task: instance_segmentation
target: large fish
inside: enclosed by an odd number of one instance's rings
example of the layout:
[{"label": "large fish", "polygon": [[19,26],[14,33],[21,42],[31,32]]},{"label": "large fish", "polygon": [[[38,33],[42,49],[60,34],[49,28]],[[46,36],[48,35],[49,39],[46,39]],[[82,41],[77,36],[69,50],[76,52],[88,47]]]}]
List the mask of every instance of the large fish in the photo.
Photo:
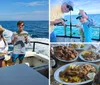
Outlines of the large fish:
[{"label": "large fish", "polygon": [[28,34],[27,33],[23,33],[21,34],[16,34],[14,35],[21,36],[28,36]]}]

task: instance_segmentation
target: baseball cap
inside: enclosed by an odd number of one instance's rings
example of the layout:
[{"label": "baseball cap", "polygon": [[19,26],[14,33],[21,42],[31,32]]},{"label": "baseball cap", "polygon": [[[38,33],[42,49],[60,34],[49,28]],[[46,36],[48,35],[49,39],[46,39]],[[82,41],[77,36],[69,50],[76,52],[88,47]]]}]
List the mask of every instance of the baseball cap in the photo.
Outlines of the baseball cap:
[{"label": "baseball cap", "polygon": [[[82,14],[81,16],[80,12],[76,18],[77,19],[78,19],[82,18]],[[86,11],[85,14],[87,15]]]},{"label": "baseball cap", "polygon": [[67,9],[68,7],[70,11],[73,11],[73,7],[74,5],[72,1],[64,0],[62,2],[62,3],[66,3],[67,5]]}]

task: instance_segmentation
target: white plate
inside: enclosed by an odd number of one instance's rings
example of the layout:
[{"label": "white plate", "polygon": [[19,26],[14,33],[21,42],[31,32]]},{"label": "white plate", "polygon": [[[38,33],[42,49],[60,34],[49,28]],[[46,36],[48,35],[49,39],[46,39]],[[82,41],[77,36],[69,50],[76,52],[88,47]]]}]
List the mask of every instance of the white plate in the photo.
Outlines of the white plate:
[{"label": "white plate", "polygon": [[92,62],[93,63],[100,62],[100,59],[94,60],[85,60],[82,55],[83,52],[81,52],[79,56],[80,59],[87,62]]},{"label": "white plate", "polygon": [[88,49],[90,45],[89,44],[85,44],[83,48],[77,48],[74,50],[87,50]]},{"label": "white plate", "polygon": [[72,64],[78,65],[87,64],[91,64],[92,65],[98,70],[99,67],[95,64],[83,62],[76,62],[68,64],[67,64],[57,69],[54,74],[54,79],[58,82],[62,84],[69,85],[77,85],[84,84],[94,81],[92,80],[88,80],[83,82],[77,83],[68,83],[61,80],[60,81],[59,74],[60,72],[65,70],[66,68],[67,67]]},{"label": "white plate", "polygon": [[73,62],[77,60],[78,58],[78,53],[76,57],[77,58],[70,60],[63,60],[57,57],[56,57],[59,61],[66,62]]},{"label": "white plate", "polygon": [[85,48],[75,48],[75,50],[85,50],[87,48],[83,47]]},{"label": "white plate", "polygon": [[[57,60],[58,59],[59,61],[66,62],[73,62],[77,60],[78,59],[78,55],[80,54],[77,54],[76,58],[71,60],[63,60],[55,56]],[[78,53],[76,50],[74,51]],[[56,46],[55,45],[55,47],[56,47]]]}]

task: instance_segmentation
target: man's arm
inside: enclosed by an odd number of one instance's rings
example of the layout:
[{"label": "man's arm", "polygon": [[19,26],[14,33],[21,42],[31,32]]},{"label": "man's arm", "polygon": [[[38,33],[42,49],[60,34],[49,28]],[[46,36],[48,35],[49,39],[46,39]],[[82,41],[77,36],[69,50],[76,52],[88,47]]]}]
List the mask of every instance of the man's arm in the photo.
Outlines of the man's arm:
[{"label": "man's arm", "polygon": [[18,36],[14,34],[13,34],[11,38],[11,43],[14,44],[14,43],[17,39]]},{"label": "man's arm", "polygon": [[13,45],[16,39],[14,38],[15,39],[11,40],[11,42]]},{"label": "man's arm", "polygon": [[53,21],[50,21],[50,25],[53,25],[59,23],[63,23],[61,24],[65,26],[65,23],[63,19],[57,19]]},{"label": "man's arm", "polygon": [[83,17],[87,19],[88,19],[88,17],[85,13],[84,10],[80,10],[80,13],[82,16]]},{"label": "man's arm", "polygon": [[25,42],[27,45],[28,41],[28,36],[23,37],[25,38]]}]

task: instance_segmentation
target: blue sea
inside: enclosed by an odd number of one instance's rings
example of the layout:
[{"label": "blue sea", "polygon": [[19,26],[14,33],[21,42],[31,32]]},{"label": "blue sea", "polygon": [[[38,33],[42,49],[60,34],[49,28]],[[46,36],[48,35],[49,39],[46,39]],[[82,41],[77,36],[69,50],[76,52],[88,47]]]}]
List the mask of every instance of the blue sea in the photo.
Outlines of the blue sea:
[{"label": "blue sea", "polygon": [[[89,18],[93,19],[94,23],[95,21],[96,26],[99,26],[100,27],[100,14],[88,14]],[[64,27],[62,26],[56,26],[54,30],[55,31],[57,35],[62,36],[64,35]],[[92,29],[92,37],[95,39],[99,39],[99,36],[100,28],[90,28]],[[72,30],[73,36],[79,37],[80,35],[79,29],[75,27],[72,27]],[[82,24],[78,21],[80,20],[76,20],[77,15],[73,15],[71,16],[72,20],[72,23],[73,25],[77,24],[81,24],[80,25]],[[67,15],[63,17],[67,20],[66,24],[69,24],[70,22],[70,16]],[[68,27],[65,29],[67,30],[66,35],[68,35],[69,37],[70,33],[70,28]]]},{"label": "blue sea", "polygon": [[[49,28],[49,24],[48,21],[24,21],[25,25],[24,23],[24,30],[28,32],[28,33],[32,35],[33,38],[48,38],[49,36],[49,31],[48,33]],[[2,27],[3,27],[14,32],[14,31],[18,31],[16,30],[18,29],[16,23],[17,25],[17,21],[0,21],[0,25],[2,25]]]}]

